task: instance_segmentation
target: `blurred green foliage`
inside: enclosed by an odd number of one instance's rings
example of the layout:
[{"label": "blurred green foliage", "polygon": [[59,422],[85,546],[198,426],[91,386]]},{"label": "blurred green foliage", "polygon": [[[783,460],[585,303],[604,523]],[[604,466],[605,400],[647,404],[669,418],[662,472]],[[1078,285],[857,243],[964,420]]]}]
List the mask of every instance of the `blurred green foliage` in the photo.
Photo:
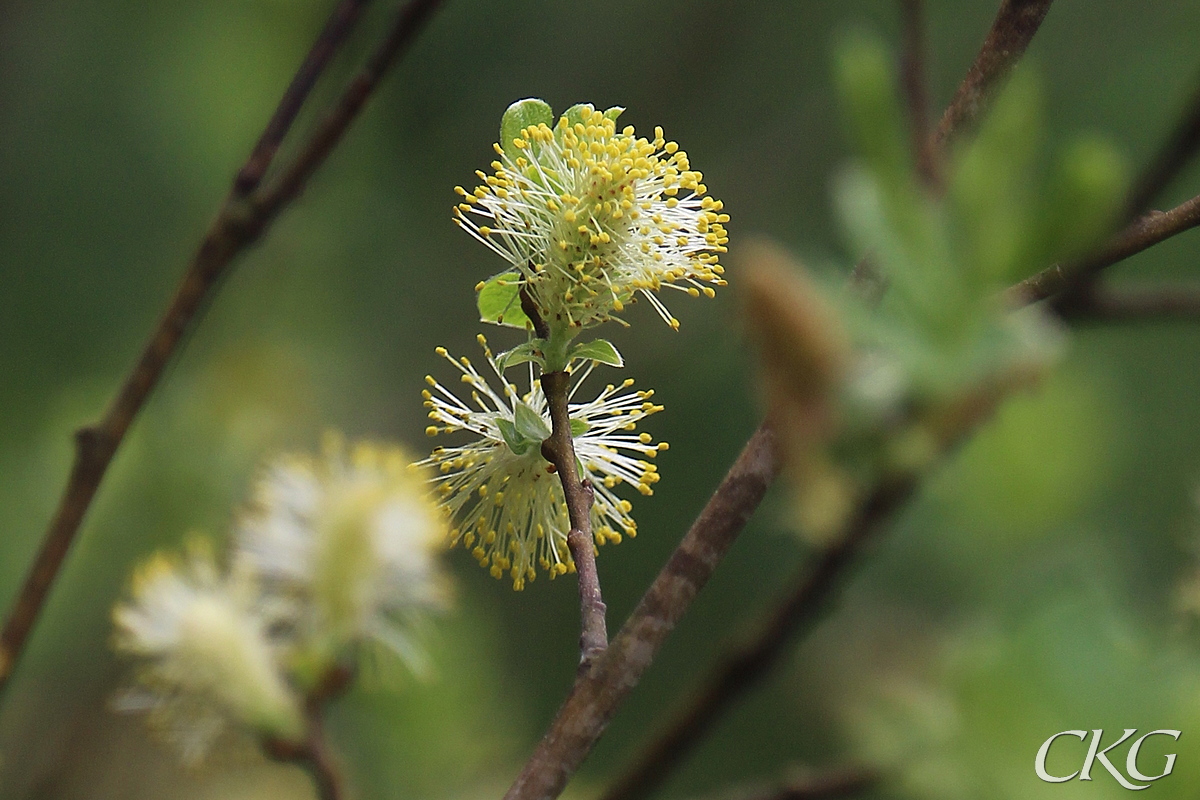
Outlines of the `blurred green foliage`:
[{"label": "blurred green foliage", "polygon": [[[133,560],[198,528],[222,536],[258,462],[280,448],[311,449],[326,426],[426,447],[419,393],[436,345],[469,351],[477,327],[471,287],[501,266],[449,222],[453,188],[490,160],[496,118],[514,98],[540,96],[559,109],[585,98],[629,108],[621,119],[643,131],[658,123],[686,149],[731,214],[730,290],[711,303],[679,303],[680,334],[668,333],[644,306],[634,328],[611,333],[631,372],[668,407],[653,432],[673,445],[659,460],[664,480],[638,508],[640,537],[604,552],[599,563],[613,626],[628,613],[752,428],[758,414],[735,321],[737,240],[753,231],[774,234],[818,268],[854,262],[835,230],[829,190],[850,149],[838,123],[829,47],[843,27],[866,25],[896,39],[892,4],[660,2],[593,5],[450,1],[299,201],[231,274],[112,467],[0,715],[0,795],[17,798],[308,797],[308,784],[294,768],[260,765],[247,747],[216,756],[204,772],[187,772],[132,719],[109,714],[103,703],[123,677],[107,651],[108,611]],[[667,791],[680,797],[778,774],[782,764],[835,762],[887,751],[886,735],[927,743],[898,783],[932,797],[963,787],[984,797],[1031,797],[1050,787],[1093,798],[1121,791],[1102,773],[1091,784],[1045,787],[1032,774],[1033,753],[1046,735],[1069,728],[1172,727],[1184,730],[1176,774],[1154,785],[1159,796],[1184,796],[1200,761],[1187,742],[1197,705],[1195,632],[1179,624],[1171,602],[1197,528],[1192,498],[1200,461],[1200,329],[1164,325],[1079,332],[1061,375],[1010,407],[951,463],[858,577],[845,605],[779,675],[727,719]],[[317,0],[201,0],[188,4],[13,0],[0,21],[0,267],[5,289],[0,309],[0,595],[11,597],[55,503],[70,461],[70,430],[98,415],[153,324],[191,251],[328,9]],[[331,726],[362,798],[497,796],[552,714],[574,674],[577,609],[570,581],[540,582],[520,595],[482,575],[460,552],[458,611],[433,635],[437,680],[357,691],[336,707]],[[1106,154],[1075,134],[1097,129],[1139,165],[1168,131],[1197,71],[1195,3],[1156,3],[1153,12],[1114,0],[1059,0],[1031,48],[1045,96],[1042,143],[1016,114],[975,148],[1006,147],[1008,159],[1064,154],[1046,176],[1054,209],[1076,208],[1074,192],[1112,180]],[[583,770],[574,792],[597,786],[632,751],[698,671],[806,554],[781,523],[785,504],[774,500],[757,516]],[[1076,244],[1050,238],[1068,223],[1025,201],[1016,172],[986,179],[998,193],[956,193],[963,207],[984,208],[992,219],[965,243],[989,276]],[[946,102],[984,35],[995,2],[929,2],[934,106]],[[1196,258],[1187,235],[1115,269],[1116,275],[1185,276]],[[350,71],[393,9],[377,3],[317,94],[318,107]],[[992,242],[1032,223],[1045,232],[1018,255]],[[917,710],[895,712],[887,686],[916,686]],[[1194,195],[1200,172],[1191,168],[1162,201]]]}]

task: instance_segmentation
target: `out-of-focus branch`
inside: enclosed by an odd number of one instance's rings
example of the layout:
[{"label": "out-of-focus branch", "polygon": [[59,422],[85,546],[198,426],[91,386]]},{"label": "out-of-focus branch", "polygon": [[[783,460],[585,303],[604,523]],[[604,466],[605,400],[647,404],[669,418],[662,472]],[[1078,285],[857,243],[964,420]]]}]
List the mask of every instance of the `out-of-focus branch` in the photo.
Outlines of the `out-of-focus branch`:
[{"label": "out-of-focus branch", "polygon": [[928,80],[927,76],[924,7],[923,0],[900,0],[900,11],[902,30],[901,74],[903,94],[905,98],[911,129],[911,136],[915,162],[918,174],[927,187],[936,191],[940,185],[938,165],[933,141],[930,135]]},{"label": "out-of-focus branch", "polygon": [[847,578],[852,565],[913,493],[915,480],[908,478],[879,486],[858,509],[837,540],[820,555],[815,564],[805,564],[750,637],[721,655],[719,662],[663,729],[603,796],[603,800],[641,800],[651,795],[708,731],[722,713],[761,679],[792,641],[819,620]]},{"label": "out-of-focus branch", "polygon": [[1200,284],[1183,284],[1185,285],[1107,287],[1103,285],[1094,285],[1079,295],[1070,306],[1064,309],[1063,314],[1068,321],[1075,323],[1099,322],[1110,323],[1156,322],[1165,320],[1194,321],[1200,320]]},{"label": "out-of-focus branch", "polygon": [[[1170,136],[1136,181],[1124,205],[1124,219],[1129,223],[1104,246],[1074,263],[1051,265],[1008,290],[1014,306],[1055,297],[1054,309],[1066,318],[1124,319],[1131,316],[1114,310],[1125,303],[1119,302],[1112,306],[1115,313],[1095,315],[1088,312],[1088,306],[1098,309],[1107,303],[1097,304],[1095,281],[1103,270],[1150,247],[1200,224],[1200,195],[1166,211],[1143,211],[1200,149],[1200,88],[1198,88]],[[1158,303],[1164,309],[1177,306],[1175,302]]]},{"label": "out-of-focus branch", "polygon": [[868,767],[852,765],[815,770],[806,770],[775,785],[763,785],[725,791],[713,796],[712,800],[830,800],[852,797],[869,790],[879,782],[880,775],[877,770]]},{"label": "out-of-focus branch", "polygon": [[244,196],[256,189],[269,168],[278,150],[313,88],[342,42],[354,27],[369,0],[341,0],[328,19],[324,28],[310,49],[246,162],[239,171],[234,183],[234,193]]},{"label": "out-of-focus branch", "polygon": [[328,742],[323,723],[323,716],[326,705],[344,693],[354,678],[354,670],[341,665],[332,667],[305,699],[305,710],[307,729],[303,741],[294,742],[271,738],[263,742],[263,749],[269,757],[277,761],[295,764],[310,774],[318,800],[345,800],[348,796],[340,768]]},{"label": "out-of-focus branch", "polygon": [[413,0],[403,8],[391,30],[335,105],[277,180],[246,194],[241,185],[251,185],[260,179],[313,83],[358,12],[353,2],[340,4],[309,54],[243,170],[215,218],[192,259],[170,303],[139,358],[101,420],[77,431],[75,460],[58,507],[44,535],[39,550],[0,633],[0,696],[4,691],[45,600],[111,460],[190,326],[236,256],[261,237],[267,226],[302,189],[305,181],[322,163],[362,107],[385,70],[407,48],[441,0]]},{"label": "out-of-focus branch", "polygon": [[1156,198],[1194,155],[1200,146],[1200,82],[1170,136],[1139,178],[1130,194],[1127,205],[1130,218],[1140,214],[1152,204]]},{"label": "out-of-focus branch", "polygon": [[[682,702],[674,715],[629,769],[620,776],[602,800],[641,800],[649,796],[700,742],[723,712],[768,673],[791,644],[821,620],[844,586],[853,568],[916,491],[922,473],[904,473],[885,478],[866,494],[836,536],[811,565],[804,565],[745,641],[726,651],[692,694]],[[1027,378],[1017,375],[1006,378],[1002,376],[965,394],[926,422],[942,454],[950,453],[986,419],[1005,395]]]},{"label": "out-of-focus branch", "polygon": [[557,797],[599,738],[619,704],[633,689],[667,637],[724,556],[778,474],[780,466],[775,434],[765,422],[753,435],[675,551],[602,656],[580,674],[548,730],[505,796],[506,800],[541,800]]},{"label": "out-of-focus branch", "polygon": [[1040,26],[1053,0],[1004,0],[992,26],[976,58],[944,113],[934,134],[936,144],[944,150],[955,137],[971,129],[986,112],[1007,77],[1024,53]]},{"label": "out-of-focus branch", "polygon": [[[1135,254],[1200,224],[1200,195],[1166,212],[1154,211],[1137,218],[1112,239],[1105,247],[1094,254],[1074,264],[1053,265],[1009,288],[1010,301],[1015,305],[1021,305],[1049,298],[1090,281],[1104,269]],[[1063,311],[1069,313],[1070,298],[1064,298],[1060,306]]]}]

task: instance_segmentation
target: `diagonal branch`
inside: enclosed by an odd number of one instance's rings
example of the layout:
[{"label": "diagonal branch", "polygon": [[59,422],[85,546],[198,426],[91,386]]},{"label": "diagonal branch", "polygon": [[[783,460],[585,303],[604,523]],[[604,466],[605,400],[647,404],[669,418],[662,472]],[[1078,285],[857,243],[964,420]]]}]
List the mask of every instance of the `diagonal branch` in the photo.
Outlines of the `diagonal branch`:
[{"label": "diagonal branch", "polygon": [[878,771],[865,766],[848,765],[821,769],[806,769],[774,785],[747,787],[740,790],[725,791],[713,796],[713,800],[831,800],[856,796],[872,789],[881,780]]},{"label": "diagonal branch", "polygon": [[940,184],[936,150],[930,134],[928,83],[927,79],[924,5],[923,0],[900,0],[903,49],[901,53],[901,73],[903,94],[905,98],[909,118],[914,159],[918,174],[927,188],[936,191]]},{"label": "diagonal branch", "polygon": [[716,568],[778,474],[780,467],[775,434],[765,423],[756,430],[700,514],[601,658],[580,674],[552,724],[506,795],[505,800],[541,800],[557,797],[601,735],[618,706],[633,689],[662,644]]},{"label": "diagonal branch", "polygon": [[239,171],[234,181],[234,192],[243,197],[256,189],[269,168],[279,148],[316,83],[342,42],[353,29],[369,0],[341,0],[328,19],[324,28],[310,49],[246,162]]},{"label": "diagonal branch", "polygon": [[1087,324],[1091,322],[1126,323],[1170,320],[1189,321],[1193,322],[1200,319],[1200,284],[1193,283],[1180,285],[1107,287],[1102,285],[1092,286],[1064,311],[1064,318],[1071,322]]},{"label": "diagonal branch", "polygon": [[1145,210],[1196,153],[1200,146],[1200,84],[1198,84],[1175,128],[1158,153],[1143,172],[1130,194],[1127,205],[1130,217],[1135,216]]},{"label": "diagonal branch", "polygon": [[982,118],[1013,68],[1023,55],[1049,10],[1052,0],[1004,0],[992,26],[976,58],[944,113],[934,134],[936,144],[944,151],[955,137],[969,131]]},{"label": "diagonal branch", "polygon": [[[270,185],[242,197],[237,182],[202,240],[166,310],[138,360],[99,422],[76,432],[76,455],[61,501],[45,533],[38,552],[0,634],[0,697],[6,686],[53,583],[112,458],[190,326],[236,256],[260,238],[269,223],[298,195],[308,177],[319,167],[360,110],[386,68],[403,53],[441,0],[411,0],[402,10],[390,32],[297,155],[293,163]],[[253,154],[247,175],[262,175],[278,142],[295,118],[295,111],[307,96],[312,80],[296,77]],[[320,36],[340,40],[351,22],[340,15],[353,14],[352,4],[341,3]],[[318,73],[329,60],[319,39],[300,70]]]},{"label": "diagonal branch", "polygon": [[1073,287],[1090,281],[1106,268],[1200,224],[1200,195],[1166,212],[1154,211],[1137,218],[1118,234],[1103,248],[1094,254],[1074,264],[1053,265],[1025,279],[1008,290],[1009,298],[1014,305],[1021,305],[1046,299],[1066,292]]},{"label": "diagonal branch", "polygon": [[795,578],[786,585],[790,587],[774,604],[758,629],[740,645],[724,653],[698,690],[689,697],[650,745],[604,794],[601,800],[640,800],[651,795],[711,728],[716,719],[764,676],[790,644],[818,621],[848,578],[849,570],[913,493],[916,479],[907,478],[880,485],[860,507],[839,538],[820,555],[815,564],[804,564]]}]

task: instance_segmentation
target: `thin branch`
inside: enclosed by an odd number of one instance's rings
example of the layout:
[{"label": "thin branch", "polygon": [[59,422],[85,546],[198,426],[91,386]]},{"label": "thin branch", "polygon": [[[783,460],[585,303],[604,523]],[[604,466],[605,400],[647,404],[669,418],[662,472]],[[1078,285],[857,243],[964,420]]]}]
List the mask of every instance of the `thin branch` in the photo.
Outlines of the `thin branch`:
[{"label": "thin branch", "polygon": [[274,738],[266,739],[263,743],[264,750],[268,756],[277,761],[296,764],[308,772],[313,781],[318,800],[342,800],[348,796],[336,759],[328,743],[323,724],[323,713],[326,705],[344,693],[354,679],[354,669],[345,665],[336,665],[330,668],[305,699],[305,713],[307,728],[303,742],[295,742]]},{"label": "thin branch", "polygon": [[567,540],[577,572],[581,610],[580,663],[582,670],[603,654],[608,645],[608,639],[605,616],[606,608],[602,598],[596,564],[590,513],[594,497],[593,489],[578,472],[568,409],[570,377],[565,370],[542,374],[540,381],[548,404],[552,425],[552,435],[541,444],[542,456],[554,465],[560,479],[571,525]]},{"label": "thin branch", "polygon": [[1117,287],[1093,286],[1083,293],[1064,313],[1065,318],[1072,322],[1155,322],[1169,320],[1188,321],[1193,322],[1200,319],[1200,283],[1162,286],[1123,286]]},{"label": "thin branch", "polygon": [[715,796],[713,800],[832,800],[856,796],[871,789],[879,782],[880,776],[877,770],[863,766],[852,765],[816,770],[805,770],[799,774],[775,785],[752,787],[723,792]]},{"label": "thin branch", "polygon": [[[1112,239],[1107,246],[1095,254],[1075,264],[1053,265],[1011,287],[1008,291],[1010,300],[1015,306],[1046,299],[1088,282],[1104,269],[1200,224],[1200,195],[1166,212],[1154,211],[1136,219]],[[1065,312],[1070,302],[1064,302],[1061,306]]]},{"label": "thin branch", "polygon": [[1004,0],[980,51],[944,113],[934,135],[936,144],[944,151],[954,137],[972,128],[985,113],[1007,77],[1024,53],[1049,10],[1052,0]]},{"label": "thin branch", "polygon": [[371,54],[363,67],[343,92],[333,108],[319,124],[302,150],[297,153],[292,163],[280,173],[277,179],[262,190],[257,202],[265,213],[272,213],[301,193],[306,182],[338,143],[391,65],[406,52],[443,0],[411,0],[402,9],[384,39]]},{"label": "thin branch", "polygon": [[1171,135],[1136,183],[1127,202],[1129,217],[1134,217],[1148,208],[1176,175],[1196,153],[1200,145],[1200,85],[1198,85]]},{"label": "thin branch", "polygon": [[330,16],[293,78],[284,95],[246,162],[238,173],[234,183],[234,192],[243,197],[257,188],[310,93],[340,45],[354,27],[369,0],[341,0]]},{"label": "thin branch", "polygon": [[[259,238],[280,210],[298,195],[305,181],[320,165],[357,114],[385,68],[402,53],[441,0],[412,0],[401,12],[396,24],[334,108],[277,181],[242,198],[235,186],[206,233],[165,312],[136,363],[100,421],[76,432],[76,456],[61,501],[42,539],[42,543],[0,634],[0,697],[4,691],[45,600],[111,460],[187,331],[235,257]],[[281,105],[293,103],[297,98],[288,94]]]},{"label": "thin branch", "polygon": [[348,796],[340,770],[328,744],[320,714],[315,713],[309,715],[307,736],[303,742],[295,743],[275,739],[264,741],[264,749],[269,757],[277,761],[294,764],[304,769],[312,779],[317,798],[321,800],[345,800]]},{"label": "thin branch", "polygon": [[780,466],[775,434],[764,422],[751,437],[711,498],[601,658],[580,674],[548,730],[505,797],[509,800],[543,800],[557,796],[593,747],[622,700],[634,688],[662,644],[724,556],[778,474]]},{"label": "thin branch", "polygon": [[902,85],[910,122],[913,151],[918,174],[927,188],[937,190],[940,185],[939,173],[933,140],[930,135],[929,102],[927,77],[924,8],[923,0],[900,0],[900,5],[903,47],[901,55],[901,67]]},{"label": "thin branch", "polygon": [[603,796],[603,800],[640,800],[652,794],[690,751],[706,735],[717,718],[765,675],[792,641],[811,628],[820,619],[846,581],[852,565],[914,492],[915,480],[908,478],[880,485],[860,507],[837,541],[823,552],[815,564],[805,564],[795,578],[787,584],[791,588],[775,602],[755,633],[739,646],[723,654],[717,666],[661,732]]},{"label": "thin branch", "polygon": [[[752,635],[741,644],[725,653],[691,696],[685,702],[631,768],[623,774],[601,800],[639,800],[653,792],[711,728],[721,713],[769,672],[792,641],[813,629],[837,598],[851,570],[916,491],[922,474],[908,472],[884,478],[867,494],[835,538],[812,564],[803,566],[784,594],[771,606]],[[990,416],[1003,397],[1030,377],[1018,374],[998,375],[926,418],[924,423],[943,455],[952,451]]]}]

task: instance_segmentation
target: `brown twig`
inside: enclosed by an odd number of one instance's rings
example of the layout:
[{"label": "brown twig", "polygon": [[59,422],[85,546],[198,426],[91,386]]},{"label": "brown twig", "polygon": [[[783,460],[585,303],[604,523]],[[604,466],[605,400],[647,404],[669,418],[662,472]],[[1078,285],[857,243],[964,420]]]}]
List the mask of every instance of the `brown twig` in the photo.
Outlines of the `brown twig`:
[{"label": "brown twig", "polygon": [[[275,182],[242,198],[236,187],[226,199],[192,259],[173,298],[140,357],[100,421],[77,431],[75,460],[58,507],[42,539],[42,543],[0,634],[0,691],[2,695],[50,589],[113,456],[183,337],[234,258],[259,238],[280,210],[299,194],[305,181],[320,165],[357,114],[382,73],[404,50],[441,0],[412,0],[401,12],[395,25],[292,163]],[[281,105],[294,103],[297,97],[287,94]]]},{"label": "brown twig", "polygon": [[934,134],[936,144],[944,151],[954,137],[972,128],[985,113],[1007,77],[1024,53],[1049,10],[1052,0],[1004,0],[992,26],[976,58],[944,113]]},{"label": "brown twig", "polygon": [[929,101],[927,80],[924,11],[923,0],[900,0],[902,35],[901,70],[902,86],[909,117],[914,158],[918,174],[927,188],[937,191],[940,185],[939,173],[934,145],[929,130]]},{"label": "brown twig", "polygon": [[1072,323],[1105,322],[1144,322],[1170,320],[1195,321],[1200,318],[1200,284],[1159,286],[1128,286],[1110,287],[1095,285],[1079,296],[1073,305],[1064,311],[1065,318]]},{"label": "brown twig", "polygon": [[1135,217],[1145,211],[1200,148],[1200,86],[1199,84],[1170,136],[1143,172],[1130,193],[1127,203],[1128,219]]},{"label": "brown twig", "polygon": [[602,656],[580,674],[548,730],[505,797],[509,800],[543,800],[557,796],[593,747],[620,703],[637,683],[662,644],[724,556],[778,474],[780,466],[774,432],[764,423],[758,428],[662,570]]},{"label": "brown twig", "polygon": [[388,69],[409,47],[443,0],[411,0],[402,9],[383,40],[370,55],[362,68],[342,93],[332,109],[318,125],[303,149],[298,152],[290,165],[282,171],[275,181],[262,189],[259,205],[272,210],[293,199],[302,192],[305,183],[326,158],[351,124]]},{"label": "brown twig", "polygon": [[568,409],[570,376],[565,370],[542,374],[540,381],[548,404],[552,425],[552,435],[541,444],[542,456],[556,467],[563,490],[571,527],[566,540],[577,571],[581,610],[580,667],[582,671],[603,654],[608,645],[608,639],[605,616],[606,608],[602,598],[596,563],[591,522],[591,509],[594,496],[592,488],[578,472]]},{"label": "brown twig", "polygon": [[807,769],[794,776],[774,785],[749,787],[722,792],[714,796],[713,800],[830,800],[855,796],[869,790],[879,782],[880,776],[877,770],[864,766],[850,765],[817,770]]},{"label": "brown twig", "polygon": [[239,171],[234,183],[234,192],[243,197],[258,187],[312,89],[344,39],[352,30],[369,0],[341,0],[330,16],[289,85],[270,120],[260,136],[250,156]]},{"label": "brown twig", "polygon": [[795,579],[787,584],[791,588],[775,603],[757,631],[739,646],[725,653],[698,691],[689,698],[648,748],[642,749],[634,765],[625,771],[603,796],[603,800],[640,800],[651,794],[709,730],[718,716],[759,680],[776,662],[789,643],[818,621],[845,581],[851,567],[895,513],[910,497],[916,484],[912,477],[879,486],[859,508],[835,543],[825,550],[814,565],[804,565]]},{"label": "brown twig", "polygon": [[[1102,270],[1150,247],[1200,224],[1200,195],[1166,212],[1154,211],[1136,219],[1110,241],[1102,250],[1075,264],[1053,265],[1009,288],[1009,299],[1016,306],[1049,298],[1091,281]],[[1063,300],[1060,305],[1062,310],[1069,313],[1070,300]]]},{"label": "brown twig", "polygon": [[348,688],[354,677],[353,668],[337,664],[329,670],[305,699],[305,715],[307,727],[304,739],[298,742],[275,738],[269,738],[263,741],[263,749],[269,757],[278,761],[296,764],[308,772],[312,780],[319,800],[343,800],[347,795],[340,768],[326,738],[323,723],[323,714],[326,704],[339,696]]}]

